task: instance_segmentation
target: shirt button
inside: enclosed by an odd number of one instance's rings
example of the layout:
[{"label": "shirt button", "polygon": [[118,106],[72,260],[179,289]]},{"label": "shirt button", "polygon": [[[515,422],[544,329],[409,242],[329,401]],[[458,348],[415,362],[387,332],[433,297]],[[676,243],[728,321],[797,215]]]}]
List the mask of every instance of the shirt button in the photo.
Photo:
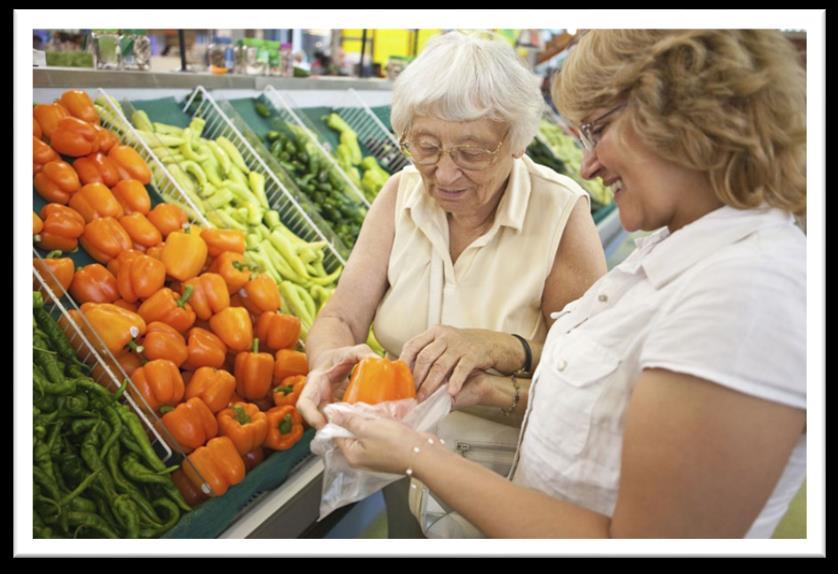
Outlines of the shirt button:
[{"label": "shirt button", "polygon": [[567,361],[565,360],[561,360],[558,366],[558,370],[560,371],[564,371],[567,366]]},{"label": "shirt button", "polygon": [[608,300],[608,299],[607,295],[603,294],[601,294],[598,296],[598,300],[603,303],[607,302]]}]

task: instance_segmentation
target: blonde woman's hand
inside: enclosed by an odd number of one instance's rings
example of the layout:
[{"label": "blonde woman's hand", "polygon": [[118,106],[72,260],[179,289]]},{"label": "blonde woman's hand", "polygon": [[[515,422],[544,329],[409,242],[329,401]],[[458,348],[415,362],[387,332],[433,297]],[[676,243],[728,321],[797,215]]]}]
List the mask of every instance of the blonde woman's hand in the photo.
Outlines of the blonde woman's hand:
[{"label": "blonde woman's hand", "polygon": [[336,397],[340,397],[345,389],[347,376],[355,364],[368,357],[379,357],[365,344],[340,348],[332,351],[326,362],[327,366],[314,369],[308,374],[306,383],[296,405],[297,410],[308,424],[318,430],[328,423],[320,409],[327,404],[333,402]]},{"label": "blonde woman's hand", "polygon": [[400,422],[389,418],[371,415],[341,412],[336,414],[334,422],[353,433],[356,438],[336,438],[335,442],[350,465],[354,467],[381,472],[401,474],[410,466],[415,455],[413,448],[422,444],[432,435],[417,432]]}]

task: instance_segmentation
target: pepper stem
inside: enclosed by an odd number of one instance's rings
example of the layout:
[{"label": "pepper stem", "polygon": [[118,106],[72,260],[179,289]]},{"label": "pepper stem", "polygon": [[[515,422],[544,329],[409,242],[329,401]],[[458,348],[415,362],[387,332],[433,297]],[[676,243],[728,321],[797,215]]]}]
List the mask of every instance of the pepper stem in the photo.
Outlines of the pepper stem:
[{"label": "pepper stem", "polygon": [[234,418],[240,425],[244,425],[252,421],[248,415],[243,407],[239,404],[236,404],[232,407]]},{"label": "pepper stem", "polygon": [[258,353],[259,351],[259,340],[258,338],[254,338],[252,346],[252,352],[254,353]]},{"label": "pepper stem", "polygon": [[183,293],[176,303],[178,307],[184,307],[186,303],[192,295],[194,288],[192,285],[185,285]]},{"label": "pepper stem", "polygon": [[286,435],[284,434],[289,434],[292,430],[293,426],[291,414],[286,414],[283,418],[278,427],[281,434]]}]

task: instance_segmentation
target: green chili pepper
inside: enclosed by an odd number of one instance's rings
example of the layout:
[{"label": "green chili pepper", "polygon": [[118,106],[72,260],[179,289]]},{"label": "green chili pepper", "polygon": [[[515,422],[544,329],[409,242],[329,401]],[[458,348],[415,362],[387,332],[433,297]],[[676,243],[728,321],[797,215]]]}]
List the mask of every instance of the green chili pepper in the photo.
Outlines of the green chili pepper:
[{"label": "green chili pepper", "polygon": [[78,361],[76,354],[66,335],[61,329],[55,320],[44,307],[34,309],[34,315],[38,325],[53,344],[58,353],[66,362],[71,363]]},{"label": "green chili pepper", "polygon": [[129,408],[123,405],[117,405],[117,411],[125,425],[125,429],[129,437],[133,438],[139,448],[142,459],[155,471],[164,471],[166,467],[154,450],[145,431],[136,414],[130,411]]},{"label": "green chili pepper", "polygon": [[109,450],[105,458],[106,465],[112,477],[118,491],[129,496],[148,520],[152,522],[154,526],[159,525],[159,520],[152,506],[141,492],[132,483],[125,479],[120,470],[118,464],[120,456],[119,447],[117,446]]},{"label": "green chili pepper", "polygon": [[129,497],[125,495],[119,495],[112,502],[112,506],[114,514],[124,528],[126,538],[135,538],[139,537],[140,521],[137,508]]},{"label": "green chili pepper", "polygon": [[103,536],[101,537],[115,539],[120,537],[103,518],[95,514],[86,512],[70,511],[66,513],[69,526],[76,526],[88,528]]},{"label": "green chili pepper", "polygon": [[158,484],[162,486],[166,485],[170,480],[168,477],[159,475],[143,465],[134,453],[129,453],[122,457],[121,462],[121,468],[126,477],[136,482],[152,484]]},{"label": "green chili pepper", "polygon": [[153,506],[165,509],[168,515],[165,523],[156,528],[141,530],[141,536],[148,538],[156,538],[167,532],[178,523],[181,514],[177,505],[168,499],[164,498],[158,498],[153,501]]},{"label": "green chili pepper", "polygon": [[58,385],[64,382],[63,370],[55,357],[55,352],[49,350],[48,344],[40,332],[33,333],[33,354],[35,362],[42,367],[49,382]]},{"label": "green chili pepper", "polygon": [[100,458],[104,459],[109,449],[111,449],[119,438],[122,431],[123,425],[115,407],[110,405],[105,408],[105,416],[112,429],[110,436],[106,439],[100,452]]},{"label": "green chili pepper", "polygon": [[69,505],[71,510],[82,512],[86,512],[97,513],[97,508],[96,503],[88,498],[79,495],[72,499]]}]

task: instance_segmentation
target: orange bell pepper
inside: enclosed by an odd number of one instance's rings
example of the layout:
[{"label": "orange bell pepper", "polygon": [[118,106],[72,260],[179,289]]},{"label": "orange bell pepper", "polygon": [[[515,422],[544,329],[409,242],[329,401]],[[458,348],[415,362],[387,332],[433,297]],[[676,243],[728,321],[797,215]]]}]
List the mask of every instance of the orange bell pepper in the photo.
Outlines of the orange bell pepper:
[{"label": "orange bell pepper", "polygon": [[43,221],[38,215],[38,214],[33,211],[32,215],[33,217],[33,227],[32,236],[38,238],[35,240],[39,240],[41,238],[37,235],[43,230]]},{"label": "orange bell pepper", "polygon": [[233,375],[226,370],[205,366],[195,370],[186,388],[186,399],[200,397],[213,413],[217,413],[228,407],[236,387],[236,381]]},{"label": "orange bell pepper", "polygon": [[117,271],[116,275],[119,294],[126,302],[133,303],[140,299],[146,300],[160,290],[164,285],[166,276],[165,267],[160,261],[134,250],[125,250],[115,261]]},{"label": "orange bell pepper", "polygon": [[211,271],[220,275],[224,278],[230,294],[238,292],[251,278],[251,272],[249,268],[245,263],[244,255],[239,253],[226,251],[216,257],[210,267]]},{"label": "orange bell pepper", "polygon": [[105,154],[98,152],[76,159],[72,164],[80,179],[83,184],[99,183],[103,184],[109,188],[115,186],[120,181],[118,171],[114,163]]},{"label": "orange bell pepper", "polygon": [[374,404],[385,401],[405,399],[415,397],[415,385],[412,374],[406,363],[398,360],[394,361],[384,358],[371,357],[364,359],[353,368],[348,386],[344,394],[343,401],[350,403],[363,402],[369,404]]},{"label": "orange bell pepper", "polygon": [[108,153],[108,157],[115,163],[120,174],[121,179],[135,179],[146,185],[151,182],[151,171],[143,158],[132,148],[126,145],[114,145]]},{"label": "orange bell pepper", "polygon": [[91,124],[99,124],[100,120],[92,101],[86,92],[79,90],[66,90],[59,99],[59,103],[73,116]]},{"label": "orange bell pepper", "polygon": [[194,397],[178,405],[173,409],[162,409],[165,413],[162,417],[163,423],[186,452],[193,450],[207,443],[207,441],[218,435],[218,425],[215,417],[206,404],[199,397]]},{"label": "orange bell pepper", "polygon": [[214,315],[210,320],[210,328],[225,344],[228,348],[234,351],[245,351],[251,348],[253,340],[253,332],[251,319],[245,308],[236,307],[229,307]]},{"label": "orange bell pepper", "polygon": [[146,216],[139,212],[135,212],[128,215],[124,215],[118,218],[119,222],[131,238],[135,246],[144,250],[162,243],[162,236],[158,229],[148,220]]},{"label": "orange bell pepper", "polygon": [[42,170],[44,165],[52,161],[60,160],[60,158],[56,152],[47,144],[42,141],[37,137],[33,137],[33,173],[37,173]]},{"label": "orange bell pepper", "polygon": [[107,154],[112,148],[120,143],[118,136],[113,132],[103,127],[94,125],[97,132],[96,140],[98,144],[98,148],[100,152]]},{"label": "orange bell pepper", "polygon": [[43,221],[43,225],[37,245],[43,250],[58,250],[66,252],[72,251],[78,247],[78,238],[82,236],[85,230],[85,225],[83,217],[73,209],[57,203],[46,204],[41,210],[40,215]]},{"label": "orange bell pepper", "polygon": [[194,327],[188,331],[187,342],[187,346],[188,356],[187,360],[183,365],[183,369],[199,369],[202,367],[208,367],[219,368],[223,366],[226,360],[227,352],[226,346],[220,338],[210,331],[199,327]]},{"label": "orange bell pepper", "polygon": [[[61,252],[56,250],[49,253],[44,259],[38,258],[33,258],[33,265],[38,271],[46,283],[56,296],[61,296],[62,290],[67,291],[72,283],[75,272],[75,265],[72,259],[68,257],[60,257]],[[62,289],[58,288],[59,283]]]},{"label": "orange bell pepper", "polygon": [[135,313],[138,311],[138,305],[135,303],[131,303],[121,298],[114,301],[113,304],[121,307]]},{"label": "orange bell pepper", "polygon": [[66,205],[73,194],[81,188],[81,183],[76,172],[69,163],[59,160],[55,160],[46,163],[40,171],[34,177],[34,186],[37,193],[47,201]]},{"label": "orange bell pepper", "polygon": [[43,135],[41,127],[37,119],[33,115],[33,136],[38,139],[42,139]]},{"label": "orange bell pepper", "polygon": [[289,349],[280,349],[275,356],[275,364],[274,377],[276,381],[282,381],[291,376],[300,375],[307,375],[309,370],[306,353]]},{"label": "orange bell pepper", "polygon": [[281,384],[273,388],[272,393],[275,406],[295,405],[306,382],[307,378],[305,375],[293,375],[282,380]]},{"label": "orange bell pepper", "polygon": [[70,117],[70,115],[66,108],[59,104],[54,103],[52,104],[39,104],[33,107],[33,114],[42,131],[43,135],[49,140],[53,133],[57,128],[60,121],[65,118]]},{"label": "orange bell pepper", "polygon": [[201,236],[207,244],[209,256],[215,257],[226,251],[229,251],[243,254],[245,250],[245,236],[244,232],[239,230],[217,229],[206,229],[201,232]]},{"label": "orange bell pepper", "polygon": [[204,273],[201,275],[185,281],[184,285],[191,285],[193,289],[190,303],[198,318],[204,320],[208,320],[214,315],[230,306],[230,297],[225,283],[223,279],[220,275],[213,273]]},{"label": "orange bell pepper", "polygon": [[255,404],[238,402],[221,411],[217,415],[220,435],[229,437],[235,445],[240,455],[244,456],[262,445],[267,435],[267,417]]},{"label": "orange bell pepper", "polygon": [[202,270],[207,258],[207,246],[203,239],[199,236],[180,231],[174,231],[168,235],[160,257],[167,270],[167,274],[182,282],[197,276]]},{"label": "orange bell pepper", "polygon": [[135,369],[131,376],[134,385],[153,411],[157,412],[161,407],[166,406],[172,407],[180,403],[183,398],[185,387],[180,373],[177,366],[171,361],[164,359],[149,360],[142,366]]},{"label": "orange bell pepper", "polygon": [[142,353],[149,361],[165,359],[179,367],[189,358],[186,344],[182,334],[166,323],[156,321],[148,323],[145,337],[142,344]]},{"label": "orange bell pepper", "polygon": [[189,480],[198,488],[202,488],[204,482],[202,477],[210,487],[215,496],[223,496],[231,486],[240,483],[245,477],[245,465],[234,444],[229,437],[218,437],[212,439],[203,447],[188,455],[188,460],[191,464],[183,464],[182,469]]},{"label": "orange bell pepper", "polygon": [[266,274],[262,273],[251,278],[240,291],[245,307],[253,314],[258,316],[267,311],[275,311],[281,306],[281,298],[278,287],[274,279]]},{"label": "orange bell pepper", "polygon": [[109,303],[85,303],[81,305],[81,310],[90,324],[100,337],[111,353],[118,354],[131,342],[145,333],[146,329],[146,323],[140,315]]},{"label": "orange bell pepper", "polygon": [[[125,213],[129,215],[136,212],[144,215],[148,215],[151,208],[151,203],[149,194],[144,185],[137,180],[131,179],[124,179],[113,185],[112,192],[123,208]],[[153,223],[158,230],[162,232],[157,225]],[[102,156],[108,161],[106,156]]]},{"label": "orange bell pepper", "polygon": [[124,251],[131,249],[133,245],[130,237],[117,220],[111,217],[101,217],[86,224],[84,232],[79,241],[81,245],[87,252],[92,257],[98,262],[106,264],[112,259],[117,257]]},{"label": "orange bell pepper", "polygon": [[112,303],[120,297],[117,286],[117,280],[110,271],[99,263],[87,265],[78,269],[73,278],[70,287],[70,293],[78,304],[90,302],[99,303]]},{"label": "orange bell pepper", "polygon": [[191,296],[192,291],[191,287],[186,287],[183,294],[179,295],[169,288],[164,287],[143,302],[140,306],[138,312],[147,322],[160,321],[168,324],[181,333],[186,332],[194,323],[196,317],[195,313],[187,302]]},{"label": "orange bell pepper", "polygon": [[259,353],[259,338],[253,338],[252,352],[241,352],[236,355],[234,372],[237,383],[236,393],[246,400],[256,400],[265,397],[269,392],[273,378],[274,364],[274,357],[269,353]]},{"label": "orange bell pepper", "polygon": [[281,349],[292,348],[297,344],[299,338],[301,327],[301,323],[300,319],[294,316],[280,313],[276,311],[265,311],[259,315],[255,328],[256,336],[265,343],[265,346],[273,352],[277,351]]},{"label": "orange bell pepper", "polygon": [[79,212],[84,218],[87,223],[102,217],[106,217],[119,218],[124,212],[121,206],[108,187],[101,183],[92,183],[83,186],[78,192],[73,195],[69,202],[69,206]]},{"label": "orange bell pepper", "polygon": [[178,205],[162,203],[154,207],[148,214],[148,218],[158,229],[165,239],[171,233],[175,231],[181,231],[188,220],[184,211]]},{"label": "orange bell pepper", "polygon": [[50,145],[57,152],[65,156],[78,157],[89,155],[98,151],[97,130],[90,124],[80,119],[73,117],[69,117],[60,120],[56,128],[50,136]]},{"label": "orange bell pepper", "polygon": [[302,418],[294,406],[286,405],[285,406],[275,407],[267,411],[266,415],[268,420],[268,433],[263,446],[273,450],[283,451],[289,449],[300,440],[303,434]]}]

